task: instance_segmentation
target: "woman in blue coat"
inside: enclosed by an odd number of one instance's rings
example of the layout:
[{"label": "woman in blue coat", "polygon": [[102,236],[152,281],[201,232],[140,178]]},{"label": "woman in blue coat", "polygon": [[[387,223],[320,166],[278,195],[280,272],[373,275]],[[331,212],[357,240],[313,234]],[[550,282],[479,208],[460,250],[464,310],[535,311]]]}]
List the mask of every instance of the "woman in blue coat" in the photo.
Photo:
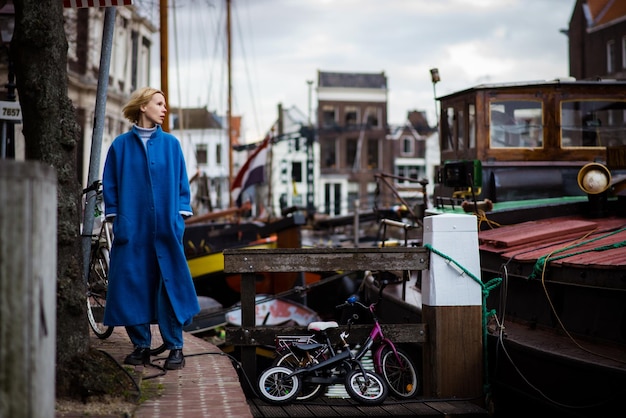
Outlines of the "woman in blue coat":
[{"label": "woman in blue coat", "polygon": [[114,241],[111,252],[108,289],[104,323],[111,326],[125,326],[135,350],[124,359],[126,364],[138,365],[150,363],[151,323],[158,323],[166,347],[170,352],[164,368],[174,370],[184,367],[183,342],[183,328],[200,310],[194,286],[187,263],[183,248],[184,217],[192,215],[188,177],[181,147],[177,138],[161,129],[167,111],[165,95],[157,89],[146,87],[135,92],[123,110],[124,117],[134,124],[130,131],[119,136],[113,141],[106,158],[103,176],[103,188],[106,218],[113,218]]}]

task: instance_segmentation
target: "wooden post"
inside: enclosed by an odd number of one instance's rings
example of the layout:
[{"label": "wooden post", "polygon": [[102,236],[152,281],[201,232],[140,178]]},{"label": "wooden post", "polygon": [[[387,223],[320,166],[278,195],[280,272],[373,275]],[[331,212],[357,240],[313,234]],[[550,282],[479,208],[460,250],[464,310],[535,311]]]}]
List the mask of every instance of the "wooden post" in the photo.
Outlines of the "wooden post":
[{"label": "wooden post", "polygon": [[431,251],[429,269],[424,272],[422,284],[422,318],[429,331],[428,339],[424,346],[424,396],[429,397],[455,397],[478,398],[482,397],[483,369],[482,321],[482,290],[480,284],[449,260],[454,260],[476,277],[480,279],[480,262],[478,248],[477,221],[474,215],[450,215],[429,216],[424,219],[424,242],[450,259]]},{"label": "wooden post", "polygon": [[0,159],[0,417],[52,417],[55,412],[56,291],[57,215],[57,197],[56,174],[53,168],[36,162],[20,162]]}]

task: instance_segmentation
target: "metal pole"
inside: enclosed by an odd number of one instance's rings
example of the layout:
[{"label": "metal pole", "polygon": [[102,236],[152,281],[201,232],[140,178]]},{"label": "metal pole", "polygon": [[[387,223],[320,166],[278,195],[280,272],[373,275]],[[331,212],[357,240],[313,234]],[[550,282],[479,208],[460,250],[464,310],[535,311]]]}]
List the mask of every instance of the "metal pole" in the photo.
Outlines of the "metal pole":
[{"label": "metal pole", "polygon": [[[169,79],[168,64],[169,60],[168,53],[169,46],[168,37],[168,0],[160,0],[160,6],[159,10],[160,20],[160,53],[161,89],[165,96],[166,100],[169,100]],[[162,129],[167,132],[169,132],[169,116],[165,118],[165,119],[162,125]]]},{"label": "metal pole", "polygon": [[437,103],[436,87],[436,83],[440,81],[440,76],[437,68],[434,68],[430,69],[431,76],[431,80],[433,85],[433,91],[435,107],[436,125],[435,124],[436,128],[439,124],[439,117]]},{"label": "metal pole", "polygon": [[[92,138],[90,159],[88,179],[88,186],[92,185],[94,181],[98,180],[100,175],[100,164],[104,126],[109,73],[112,44],[115,23],[116,7],[106,7],[105,12],[103,34],[97,90],[93,134]],[[89,273],[89,267],[92,232],[94,221],[95,197],[96,191],[92,190],[87,193],[85,197],[85,209],[83,215],[83,231],[82,236],[84,278],[86,280]]]},{"label": "metal pole", "polygon": [[312,88],[313,80],[307,80],[307,83],[309,87],[308,90],[308,124],[310,128],[312,125]]}]

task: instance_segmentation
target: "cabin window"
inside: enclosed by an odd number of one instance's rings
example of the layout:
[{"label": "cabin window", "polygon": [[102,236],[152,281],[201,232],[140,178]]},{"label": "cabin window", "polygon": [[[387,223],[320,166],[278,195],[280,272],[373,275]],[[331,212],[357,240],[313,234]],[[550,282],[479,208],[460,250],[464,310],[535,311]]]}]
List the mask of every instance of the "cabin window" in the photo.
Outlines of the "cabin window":
[{"label": "cabin window", "polygon": [[626,138],[623,133],[625,122],[626,101],[586,100],[584,101],[566,101],[561,104],[561,135],[562,147],[597,147],[626,145]]},{"label": "cabin window", "polygon": [[622,68],[625,69],[626,69],[626,36],[624,36],[623,38],[622,36],[621,48],[622,54],[621,52],[622,60]]},{"label": "cabin window", "polygon": [[542,103],[538,101],[508,100],[495,100],[490,103],[490,144],[491,148],[535,147],[541,147],[543,142],[543,126]]},{"label": "cabin window", "polygon": [[612,74],[615,70],[615,41],[613,40],[609,40],[606,45],[606,52],[607,74]]},{"label": "cabin window", "polygon": [[468,146],[471,150],[476,148],[476,126],[475,105],[471,103],[468,107],[468,121],[469,125],[468,138],[469,142]]},{"label": "cabin window", "polygon": [[345,126],[356,126],[358,123],[358,115],[357,108],[354,106],[346,106],[345,111]]},{"label": "cabin window", "polygon": [[322,126],[327,128],[329,127],[333,127],[337,125],[336,112],[335,106],[325,105],[322,108]]},{"label": "cabin window", "polygon": [[465,149],[465,128],[464,113],[461,109],[457,113],[456,127],[457,129],[457,150],[462,151]]},{"label": "cabin window", "polygon": [[445,113],[441,119],[442,124],[441,131],[441,136],[442,134],[440,145],[442,151],[452,150],[453,148],[455,131],[454,130],[455,125],[454,122],[454,108],[450,107],[446,109]]}]

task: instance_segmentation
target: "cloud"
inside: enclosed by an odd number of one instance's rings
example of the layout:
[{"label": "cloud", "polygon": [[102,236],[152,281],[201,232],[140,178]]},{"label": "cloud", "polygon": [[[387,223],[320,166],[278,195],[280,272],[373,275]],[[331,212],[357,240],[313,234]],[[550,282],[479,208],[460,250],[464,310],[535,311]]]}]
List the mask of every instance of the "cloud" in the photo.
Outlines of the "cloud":
[{"label": "cloud", "polygon": [[[437,95],[443,95],[481,83],[546,79],[568,75],[568,39],[558,30],[567,26],[576,0],[232,0],[232,51],[233,113],[243,115],[246,142],[259,141],[276,118],[278,104],[308,112],[309,88],[307,80],[317,81],[317,71],[386,72],[389,90],[388,103],[389,124],[399,124],[405,121],[407,111],[417,109],[426,110],[434,124],[435,107],[429,68],[438,67],[443,80],[436,85]],[[206,106],[225,115],[227,94],[225,0],[176,0],[177,41],[170,41],[170,66],[170,104],[189,106]],[[159,80],[157,36],[153,73],[153,79]],[[147,6],[156,7],[154,0],[137,0]]]}]

